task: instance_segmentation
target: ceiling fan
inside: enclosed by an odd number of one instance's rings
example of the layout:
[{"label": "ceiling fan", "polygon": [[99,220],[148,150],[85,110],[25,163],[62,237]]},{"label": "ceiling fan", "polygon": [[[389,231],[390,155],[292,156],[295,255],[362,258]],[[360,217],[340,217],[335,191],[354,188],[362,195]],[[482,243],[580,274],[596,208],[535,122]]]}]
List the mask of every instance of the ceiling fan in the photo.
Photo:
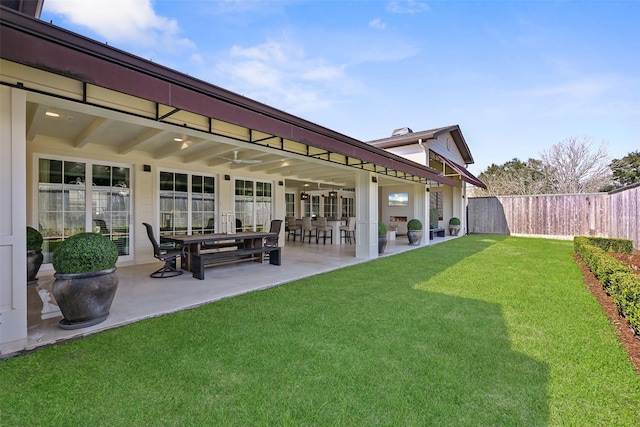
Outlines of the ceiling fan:
[{"label": "ceiling fan", "polygon": [[231,163],[234,164],[257,164],[262,162],[261,160],[253,159],[238,159],[238,150],[234,150],[233,153],[234,154],[233,158],[220,157],[227,160]]}]

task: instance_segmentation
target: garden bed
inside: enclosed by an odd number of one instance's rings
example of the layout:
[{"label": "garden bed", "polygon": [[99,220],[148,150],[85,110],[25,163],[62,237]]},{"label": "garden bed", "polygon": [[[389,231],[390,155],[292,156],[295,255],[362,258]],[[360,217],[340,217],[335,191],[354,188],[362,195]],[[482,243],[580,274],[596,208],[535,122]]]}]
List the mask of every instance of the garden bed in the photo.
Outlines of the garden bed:
[{"label": "garden bed", "polygon": [[[574,255],[576,260],[582,268],[585,283],[587,287],[602,307],[618,336],[619,340],[627,351],[632,362],[636,368],[636,371],[640,374],[640,338],[634,333],[626,319],[620,315],[616,306],[612,299],[606,292],[598,280],[578,255]],[[636,274],[640,274],[640,255],[637,251],[633,254],[622,254],[612,253],[610,254],[630,267]]]}]

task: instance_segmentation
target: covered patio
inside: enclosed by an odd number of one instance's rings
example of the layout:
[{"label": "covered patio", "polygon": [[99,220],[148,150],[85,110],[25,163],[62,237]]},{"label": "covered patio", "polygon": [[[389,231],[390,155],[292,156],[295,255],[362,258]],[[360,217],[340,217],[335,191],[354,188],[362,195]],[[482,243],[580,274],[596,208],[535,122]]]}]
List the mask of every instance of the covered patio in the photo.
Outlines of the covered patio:
[{"label": "covered patio", "polygon": [[[389,222],[389,213],[379,210],[388,193],[400,191],[409,198],[401,217],[420,219],[425,226],[429,223],[429,186],[435,183],[461,191],[461,181],[438,170],[146,60],[2,7],[0,18],[0,130],[0,142],[6,155],[0,158],[2,177],[0,216],[12,219],[0,225],[0,266],[6,279],[0,285],[0,356],[74,336],[52,337],[34,330],[26,295],[25,228],[30,225],[43,233],[45,261],[40,271],[41,284],[54,273],[50,260],[56,245],[78,232],[93,231],[108,236],[118,246],[121,286],[112,317],[95,331],[252,290],[272,286],[329,269],[377,258],[378,222]],[[223,218],[229,214],[242,218],[241,231],[261,231],[270,220],[321,214],[338,219],[356,217],[356,245],[327,248],[306,245],[302,252],[280,235],[284,264],[278,273],[271,265],[220,268],[201,284],[187,276],[161,282],[147,280],[146,266],[152,268],[153,252],[141,223],[152,223],[157,237],[225,231]],[[214,279],[234,268],[233,277],[242,277],[242,283],[225,280],[226,292]],[[331,257],[328,251],[338,251],[337,265],[323,266]],[[322,201],[334,199],[337,192],[340,205]],[[310,188],[318,193],[305,200]],[[185,289],[193,289],[191,299]],[[421,244],[429,244],[428,235]]]},{"label": "covered patio", "polygon": [[[205,280],[195,280],[189,272],[177,277],[162,279],[149,278],[149,274],[161,264],[153,263],[122,266],[118,268],[119,286],[108,318],[100,324],[77,330],[63,330],[58,325],[61,315],[42,319],[43,303],[37,290],[49,289],[54,279],[51,274],[40,274],[37,284],[29,285],[27,293],[28,313],[28,341],[25,352],[125,325],[138,321],[195,307],[222,299],[285,284],[292,281],[368,261],[354,256],[355,245],[320,245],[297,242],[288,243],[283,249],[283,266],[274,266],[267,263],[246,263],[215,267],[208,270]],[[385,252],[382,256],[391,256],[420,247],[408,245],[406,235],[388,242]],[[448,236],[433,239],[429,244],[435,244],[457,237]]]}]

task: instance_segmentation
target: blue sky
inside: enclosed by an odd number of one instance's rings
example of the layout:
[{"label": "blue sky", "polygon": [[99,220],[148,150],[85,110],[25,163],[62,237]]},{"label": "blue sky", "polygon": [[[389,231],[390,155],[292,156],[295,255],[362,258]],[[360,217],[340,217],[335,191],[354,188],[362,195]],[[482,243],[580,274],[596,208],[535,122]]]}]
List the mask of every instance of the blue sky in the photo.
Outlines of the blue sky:
[{"label": "blue sky", "polygon": [[45,0],[41,19],[246,96],[363,141],[389,137],[393,129],[407,126],[416,131],[459,124],[476,162],[468,168],[477,175],[493,163],[500,164],[512,159],[540,158],[540,152],[569,137],[592,138],[594,150],[604,141],[612,160],[640,148],[640,0],[611,1],[469,1],[207,0]]}]

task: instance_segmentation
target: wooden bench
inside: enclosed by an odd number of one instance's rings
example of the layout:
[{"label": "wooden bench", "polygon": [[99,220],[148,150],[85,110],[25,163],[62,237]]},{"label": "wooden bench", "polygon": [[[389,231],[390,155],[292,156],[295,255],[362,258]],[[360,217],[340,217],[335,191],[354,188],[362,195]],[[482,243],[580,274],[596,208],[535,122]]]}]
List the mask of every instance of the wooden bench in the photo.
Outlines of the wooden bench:
[{"label": "wooden bench", "polygon": [[243,248],[236,250],[213,252],[207,252],[191,255],[193,277],[204,281],[204,270],[206,266],[220,265],[230,263],[248,261],[255,261],[260,259],[257,255],[269,254],[269,263],[273,265],[281,265],[281,247],[259,247],[255,248]]},{"label": "wooden bench", "polygon": [[432,240],[434,239],[434,235],[438,237],[445,237],[445,229],[441,227],[436,227],[438,228],[430,228],[429,231],[429,239]]}]

